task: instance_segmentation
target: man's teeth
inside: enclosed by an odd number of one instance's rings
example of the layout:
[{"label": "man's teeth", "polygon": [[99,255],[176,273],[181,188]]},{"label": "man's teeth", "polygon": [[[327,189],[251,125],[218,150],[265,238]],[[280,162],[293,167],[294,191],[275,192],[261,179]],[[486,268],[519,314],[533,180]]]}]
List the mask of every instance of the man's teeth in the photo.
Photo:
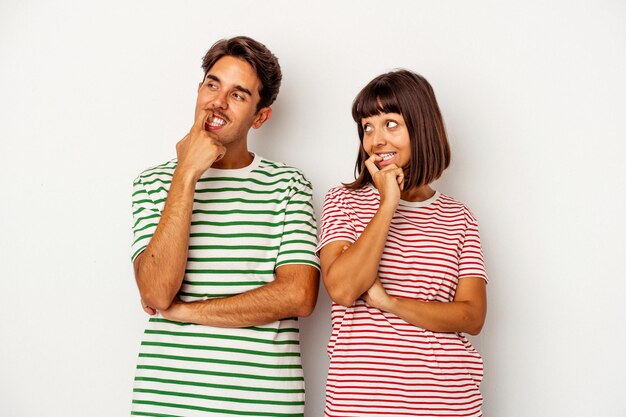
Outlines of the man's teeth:
[{"label": "man's teeth", "polygon": [[392,158],[397,153],[393,152],[388,153],[380,154],[378,155],[384,160],[386,160]]},{"label": "man's teeth", "polygon": [[213,117],[209,123],[209,126],[214,127],[218,127],[222,126],[226,124],[226,122],[225,120],[218,117]]}]

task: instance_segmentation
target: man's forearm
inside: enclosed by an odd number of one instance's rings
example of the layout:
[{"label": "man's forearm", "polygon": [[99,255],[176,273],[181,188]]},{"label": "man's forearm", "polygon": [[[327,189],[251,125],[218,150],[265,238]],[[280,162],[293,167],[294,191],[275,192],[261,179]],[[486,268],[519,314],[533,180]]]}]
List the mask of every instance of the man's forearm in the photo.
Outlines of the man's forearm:
[{"label": "man's forearm", "polygon": [[196,179],[177,169],[174,174],[169,192],[161,218],[154,234],[145,251],[138,256],[134,263],[136,280],[142,298],[148,305],[157,309],[167,309],[181,286],[187,261],[190,226]]},{"label": "man's forearm", "polygon": [[235,296],[187,303],[176,300],[169,309],[160,311],[161,315],[169,320],[221,327],[245,327],[265,324],[289,317],[304,317],[312,314],[317,298],[319,273],[315,267],[301,267],[297,275],[289,274],[282,276],[277,276],[275,280],[261,287]]}]

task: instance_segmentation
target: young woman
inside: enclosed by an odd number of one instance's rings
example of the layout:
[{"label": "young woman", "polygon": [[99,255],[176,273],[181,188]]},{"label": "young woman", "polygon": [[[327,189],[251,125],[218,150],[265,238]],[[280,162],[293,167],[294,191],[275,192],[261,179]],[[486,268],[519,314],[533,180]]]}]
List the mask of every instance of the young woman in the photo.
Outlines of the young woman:
[{"label": "young woman", "polygon": [[482,401],[479,386],[483,373],[482,359],[463,334],[479,334],[486,315],[486,275],[476,219],[463,204],[431,188],[430,183],[438,178],[450,163],[450,152],[442,118],[432,88],[424,78],[405,69],[377,76],[356,97],[352,110],[360,141],[360,149],[356,164],[357,181],[329,190],[324,203],[319,250],[324,283],[332,300],[332,333],[328,347],[330,362],[326,390],[326,416],[480,416]]}]

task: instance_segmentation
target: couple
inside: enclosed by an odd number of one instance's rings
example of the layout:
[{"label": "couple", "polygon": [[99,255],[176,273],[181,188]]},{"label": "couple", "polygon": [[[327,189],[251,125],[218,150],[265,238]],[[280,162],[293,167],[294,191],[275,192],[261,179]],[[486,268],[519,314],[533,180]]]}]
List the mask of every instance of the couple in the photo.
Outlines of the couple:
[{"label": "couple", "polygon": [[355,99],[352,111],[361,144],[356,163],[357,180],[330,190],[325,199],[318,242],[310,183],[299,170],[249,152],[246,138],[251,127],[257,129],[270,119],[282,76],[277,59],[263,44],[243,36],[215,42],[203,59],[204,77],[198,88],[194,125],[186,136],[176,144],[176,159],[142,172],[135,181],[133,193],[134,237],[132,260],[144,310],[151,315],[139,352],[131,415],[159,417],[208,416],[304,416],[304,381],[300,357],[297,317],[310,316],[316,303],[320,268],[326,289],[333,300],[325,415],[330,416],[480,416],[482,400],[478,387],[482,377],[482,359],[463,334],[478,334],[486,314],[486,276],[476,220],[465,206],[429,187],[449,165],[450,153],[443,122],[432,88],[424,78],[406,70],[385,73],[368,83]]}]

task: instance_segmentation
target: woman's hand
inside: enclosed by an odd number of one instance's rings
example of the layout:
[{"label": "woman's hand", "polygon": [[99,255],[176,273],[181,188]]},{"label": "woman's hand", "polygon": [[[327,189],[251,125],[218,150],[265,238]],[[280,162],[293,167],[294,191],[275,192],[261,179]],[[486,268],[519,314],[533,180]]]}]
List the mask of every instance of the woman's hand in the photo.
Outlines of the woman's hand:
[{"label": "woman's hand", "polygon": [[388,295],[381,282],[378,277],[373,284],[367,292],[363,294],[361,298],[364,299],[369,306],[377,308],[384,311],[388,311],[390,303],[393,301],[393,298]]},{"label": "woman's hand", "polygon": [[382,161],[382,158],[374,154],[365,161],[365,165],[372,177],[375,186],[380,194],[381,206],[387,206],[396,208],[400,200],[401,192],[404,187],[404,171],[395,164],[391,164],[380,170],[375,163]]}]

